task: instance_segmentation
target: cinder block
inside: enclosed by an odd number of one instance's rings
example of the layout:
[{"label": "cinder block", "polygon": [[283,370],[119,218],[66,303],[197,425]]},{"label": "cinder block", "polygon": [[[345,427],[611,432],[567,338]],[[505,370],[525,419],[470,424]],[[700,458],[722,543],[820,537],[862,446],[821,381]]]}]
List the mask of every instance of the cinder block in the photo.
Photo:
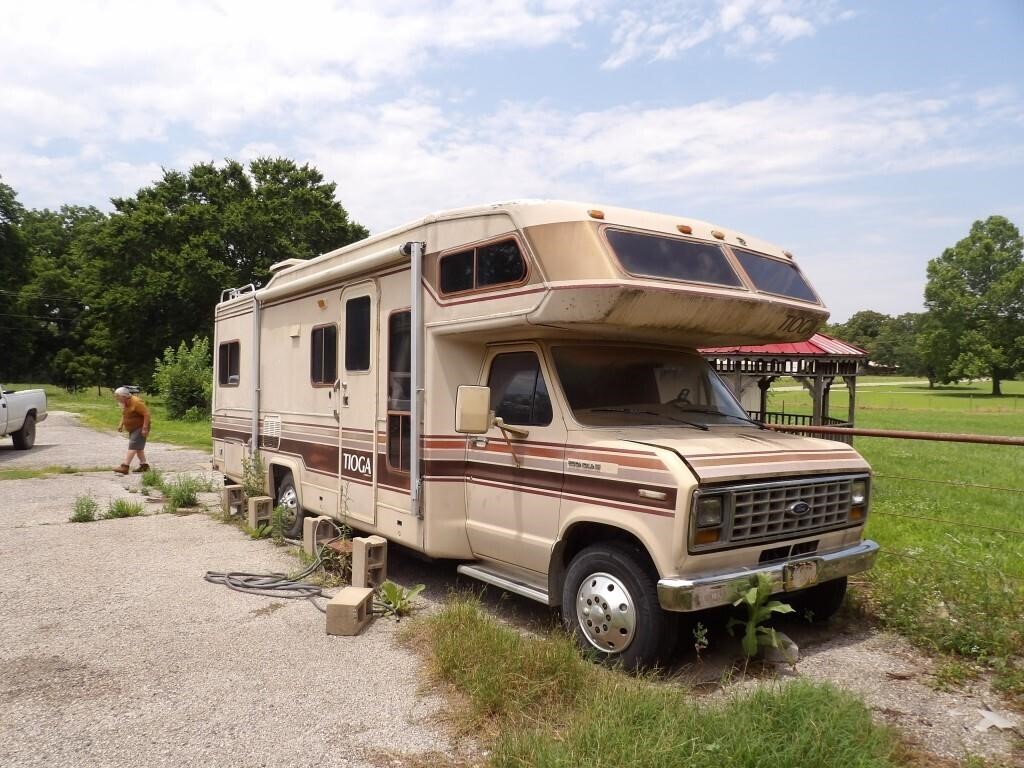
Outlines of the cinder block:
[{"label": "cinder block", "polygon": [[372,620],[372,598],[375,590],[366,588],[345,587],[328,602],[326,610],[326,631],[328,635],[339,635],[350,636],[357,635]]},{"label": "cinder block", "polygon": [[273,509],[273,498],[265,496],[259,496],[248,499],[248,526],[253,529],[257,528],[260,524],[270,521]]},{"label": "cinder block", "polygon": [[359,587],[377,589],[387,578],[387,541],[382,537],[373,535],[366,537],[357,537],[353,539],[352,562],[352,583],[353,587]]},{"label": "cinder block", "polygon": [[315,556],[324,543],[337,535],[336,529],[330,516],[323,515],[316,517],[306,517],[303,522],[303,550],[307,555]]},{"label": "cinder block", "polygon": [[244,493],[241,485],[226,485],[222,491],[222,506],[224,514],[234,515],[241,514],[244,503]]}]

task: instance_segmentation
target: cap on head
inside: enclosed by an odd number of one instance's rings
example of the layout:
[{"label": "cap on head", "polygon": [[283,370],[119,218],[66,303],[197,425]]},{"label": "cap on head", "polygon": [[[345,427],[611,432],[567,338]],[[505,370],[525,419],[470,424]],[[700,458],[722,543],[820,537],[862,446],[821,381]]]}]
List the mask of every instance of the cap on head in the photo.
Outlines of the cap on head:
[{"label": "cap on head", "polygon": [[115,396],[126,397],[131,397],[131,392],[126,386],[122,386],[117,388],[114,392]]}]

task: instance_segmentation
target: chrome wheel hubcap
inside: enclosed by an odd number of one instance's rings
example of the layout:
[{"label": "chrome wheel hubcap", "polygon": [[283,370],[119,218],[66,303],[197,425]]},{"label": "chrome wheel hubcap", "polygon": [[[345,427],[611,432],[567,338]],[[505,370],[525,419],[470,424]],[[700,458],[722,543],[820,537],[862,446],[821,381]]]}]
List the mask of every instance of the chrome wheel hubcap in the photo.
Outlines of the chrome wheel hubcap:
[{"label": "chrome wheel hubcap", "polygon": [[286,523],[289,527],[293,524],[297,516],[298,504],[297,495],[293,489],[289,488],[278,498],[278,505],[283,507],[286,511],[285,517]]},{"label": "chrome wheel hubcap", "polygon": [[635,607],[628,591],[619,579],[609,573],[595,573],[583,580],[577,592],[576,603],[577,620],[583,633],[594,647],[605,653],[614,654],[623,652],[631,643],[635,635],[636,623]]}]

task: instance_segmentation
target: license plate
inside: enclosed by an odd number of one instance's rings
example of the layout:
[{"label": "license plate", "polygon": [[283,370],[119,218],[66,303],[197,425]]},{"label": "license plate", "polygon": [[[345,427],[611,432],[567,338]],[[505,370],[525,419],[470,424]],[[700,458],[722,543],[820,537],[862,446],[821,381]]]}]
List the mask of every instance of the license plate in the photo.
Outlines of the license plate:
[{"label": "license plate", "polygon": [[790,591],[799,590],[813,585],[817,583],[818,575],[818,563],[813,560],[787,564],[783,567],[783,586],[786,591]]}]

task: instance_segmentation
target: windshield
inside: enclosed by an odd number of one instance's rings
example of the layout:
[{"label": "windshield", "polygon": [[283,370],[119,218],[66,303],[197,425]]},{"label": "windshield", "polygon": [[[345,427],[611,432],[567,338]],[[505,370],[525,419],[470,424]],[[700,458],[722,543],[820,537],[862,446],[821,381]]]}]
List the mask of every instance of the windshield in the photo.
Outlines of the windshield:
[{"label": "windshield", "polygon": [[686,424],[703,429],[711,425],[749,422],[747,415],[724,383],[702,357],[674,350],[635,348],[615,346],[554,346],[552,352],[556,369],[575,419],[582,424],[596,426],[621,426]]}]

